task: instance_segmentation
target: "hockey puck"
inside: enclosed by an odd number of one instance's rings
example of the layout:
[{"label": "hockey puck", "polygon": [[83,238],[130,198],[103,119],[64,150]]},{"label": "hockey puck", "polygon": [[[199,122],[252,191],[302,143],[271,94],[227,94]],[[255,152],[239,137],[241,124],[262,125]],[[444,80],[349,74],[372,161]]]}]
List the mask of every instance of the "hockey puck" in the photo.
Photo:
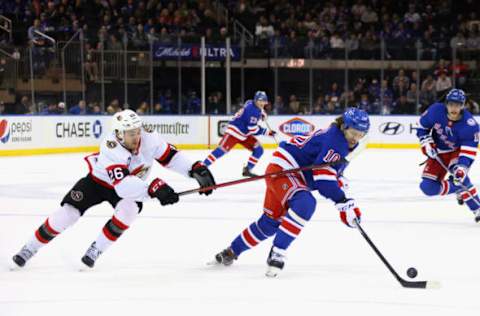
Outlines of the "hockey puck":
[{"label": "hockey puck", "polygon": [[416,269],[414,267],[410,267],[407,271],[407,273],[408,277],[412,278],[412,279],[416,277],[418,273]]}]

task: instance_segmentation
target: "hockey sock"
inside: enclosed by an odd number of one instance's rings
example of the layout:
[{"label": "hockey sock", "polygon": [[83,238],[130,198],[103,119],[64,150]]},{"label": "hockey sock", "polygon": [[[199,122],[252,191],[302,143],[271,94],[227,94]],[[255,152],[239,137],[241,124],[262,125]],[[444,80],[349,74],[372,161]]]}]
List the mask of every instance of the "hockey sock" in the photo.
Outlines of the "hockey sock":
[{"label": "hockey sock", "polygon": [[300,233],[307,222],[312,216],[315,210],[316,204],[316,200],[310,192],[306,191],[299,191],[289,201],[290,208],[286,215],[282,218],[282,222],[277,232],[273,242],[273,245],[278,248],[285,250],[289,247],[292,242]]},{"label": "hockey sock", "polygon": [[208,155],[208,156],[203,162],[207,167],[211,165],[213,163],[218,159],[222,157],[227,151],[221,147],[219,146]]},{"label": "hockey sock", "polygon": [[258,162],[258,161],[263,154],[264,151],[262,146],[260,145],[259,145],[255,147],[254,148],[250,157],[249,158],[247,166],[248,169],[250,170],[254,168]]},{"label": "hockey sock", "polygon": [[129,227],[135,219],[138,213],[139,209],[137,205],[134,201],[121,200],[117,205],[115,213],[112,217],[104,226],[101,232],[95,241],[97,248],[102,252],[106,251]]},{"label": "hockey sock", "polygon": [[242,233],[235,238],[231,244],[231,247],[234,253],[238,256],[243,252],[257,245],[262,241],[275,234],[280,223],[264,214],[255,222],[254,222],[244,229]]},{"label": "hockey sock", "polygon": [[480,201],[476,188],[472,185],[467,189],[469,190],[463,190],[461,193],[461,197],[469,209],[474,212],[480,208]]},{"label": "hockey sock", "polygon": [[80,212],[74,207],[68,204],[65,204],[49,216],[45,221],[35,232],[33,237],[27,242],[27,246],[29,249],[36,250],[47,244],[63,231],[75,223],[80,217]]}]

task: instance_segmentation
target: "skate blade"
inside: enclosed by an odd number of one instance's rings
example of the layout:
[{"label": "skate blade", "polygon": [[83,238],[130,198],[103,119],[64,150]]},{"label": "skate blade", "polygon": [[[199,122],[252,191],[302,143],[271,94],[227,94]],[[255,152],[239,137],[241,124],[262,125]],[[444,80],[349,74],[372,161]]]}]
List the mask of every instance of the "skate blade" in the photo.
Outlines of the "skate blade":
[{"label": "skate blade", "polygon": [[267,277],[272,278],[276,278],[279,274],[281,270],[282,269],[280,269],[276,267],[268,267],[268,268],[265,274],[266,276]]},{"label": "skate blade", "polygon": [[219,266],[223,265],[215,260],[217,259],[214,259],[205,263],[207,264],[205,265],[210,266]]}]

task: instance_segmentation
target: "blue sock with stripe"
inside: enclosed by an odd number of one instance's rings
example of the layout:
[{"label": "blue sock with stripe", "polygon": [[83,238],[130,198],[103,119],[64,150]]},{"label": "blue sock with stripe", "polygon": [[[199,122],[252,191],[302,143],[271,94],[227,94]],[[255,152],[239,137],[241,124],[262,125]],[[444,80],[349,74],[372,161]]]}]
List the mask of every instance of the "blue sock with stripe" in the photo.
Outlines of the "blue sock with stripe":
[{"label": "blue sock with stripe", "polygon": [[258,162],[258,161],[263,154],[264,151],[262,146],[259,145],[253,149],[251,156],[250,156],[248,161],[247,168],[250,170],[254,168]]},{"label": "blue sock with stripe", "polygon": [[211,152],[203,162],[207,167],[209,166],[218,159],[222,157],[226,152],[222,147],[217,147],[216,149]]},{"label": "blue sock with stripe", "polygon": [[275,234],[280,223],[264,214],[255,222],[254,222],[244,229],[241,234],[236,237],[231,244],[231,247],[234,253],[238,256],[243,252],[257,245],[269,237]]}]

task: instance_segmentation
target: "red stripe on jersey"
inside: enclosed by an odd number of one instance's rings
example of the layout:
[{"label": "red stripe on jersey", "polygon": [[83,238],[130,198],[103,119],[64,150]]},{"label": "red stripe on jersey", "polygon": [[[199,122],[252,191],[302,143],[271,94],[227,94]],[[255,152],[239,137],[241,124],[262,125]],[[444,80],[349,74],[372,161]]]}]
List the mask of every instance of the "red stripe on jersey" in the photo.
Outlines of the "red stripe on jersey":
[{"label": "red stripe on jersey", "polygon": [[160,158],[156,159],[156,160],[160,162],[165,160],[168,156],[170,153],[171,149],[171,145],[169,144],[167,144],[167,147],[165,151],[161,156]]},{"label": "red stripe on jersey", "polygon": [[313,175],[331,175],[336,176],[337,174],[337,173],[328,169],[314,169],[313,171]]},{"label": "red stripe on jersey", "polygon": [[123,230],[125,230],[129,228],[129,226],[128,226],[123,223],[118,219],[114,216],[112,218],[112,223],[118,227]]},{"label": "red stripe on jersey", "polygon": [[292,166],[293,166],[289,161],[284,155],[277,151],[275,152],[274,152],[273,156],[280,158],[284,160],[289,164]]},{"label": "red stripe on jersey", "polygon": [[283,220],[281,226],[290,232],[295,235],[298,235],[300,233],[301,229],[295,226],[286,220]]},{"label": "red stripe on jersey", "polygon": [[465,154],[469,155],[476,156],[477,152],[475,151],[473,151],[462,149],[460,150],[460,154]]},{"label": "red stripe on jersey", "polygon": [[113,236],[108,230],[106,226],[104,226],[102,232],[103,230],[103,232],[107,239],[111,240],[112,241],[116,241],[117,239],[117,237]]},{"label": "red stripe on jersey", "polygon": [[130,174],[135,175],[142,171],[142,170],[144,167],[143,163],[142,165],[141,165],[133,170],[134,171],[130,172]]},{"label": "red stripe on jersey", "polygon": [[208,157],[209,160],[213,162],[216,160],[215,155],[214,157],[211,153]]},{"label": "red stripe on jersey", "polygon": [[57,235],[60,233],[58,232],[51,227],[49,223],[48,218],[47,219],[45,222],[45,226],[47,230],[48,230],[51,235]]},{"label": "red stripe on jersey", "polygon": [[35,237],[38,238],[36,239],[42,243],[46,244],[50,241],[43,239],[45,238],[42,238],[40,234],[38,228],[35,233]]},{"label": "red stripe on jersey", "polygon": [[256,246],[258,243],[251,235],[247,227],[247,229],[244,230],[243,233],[242,233],[245,239],[248,243],[250,247]]}]

